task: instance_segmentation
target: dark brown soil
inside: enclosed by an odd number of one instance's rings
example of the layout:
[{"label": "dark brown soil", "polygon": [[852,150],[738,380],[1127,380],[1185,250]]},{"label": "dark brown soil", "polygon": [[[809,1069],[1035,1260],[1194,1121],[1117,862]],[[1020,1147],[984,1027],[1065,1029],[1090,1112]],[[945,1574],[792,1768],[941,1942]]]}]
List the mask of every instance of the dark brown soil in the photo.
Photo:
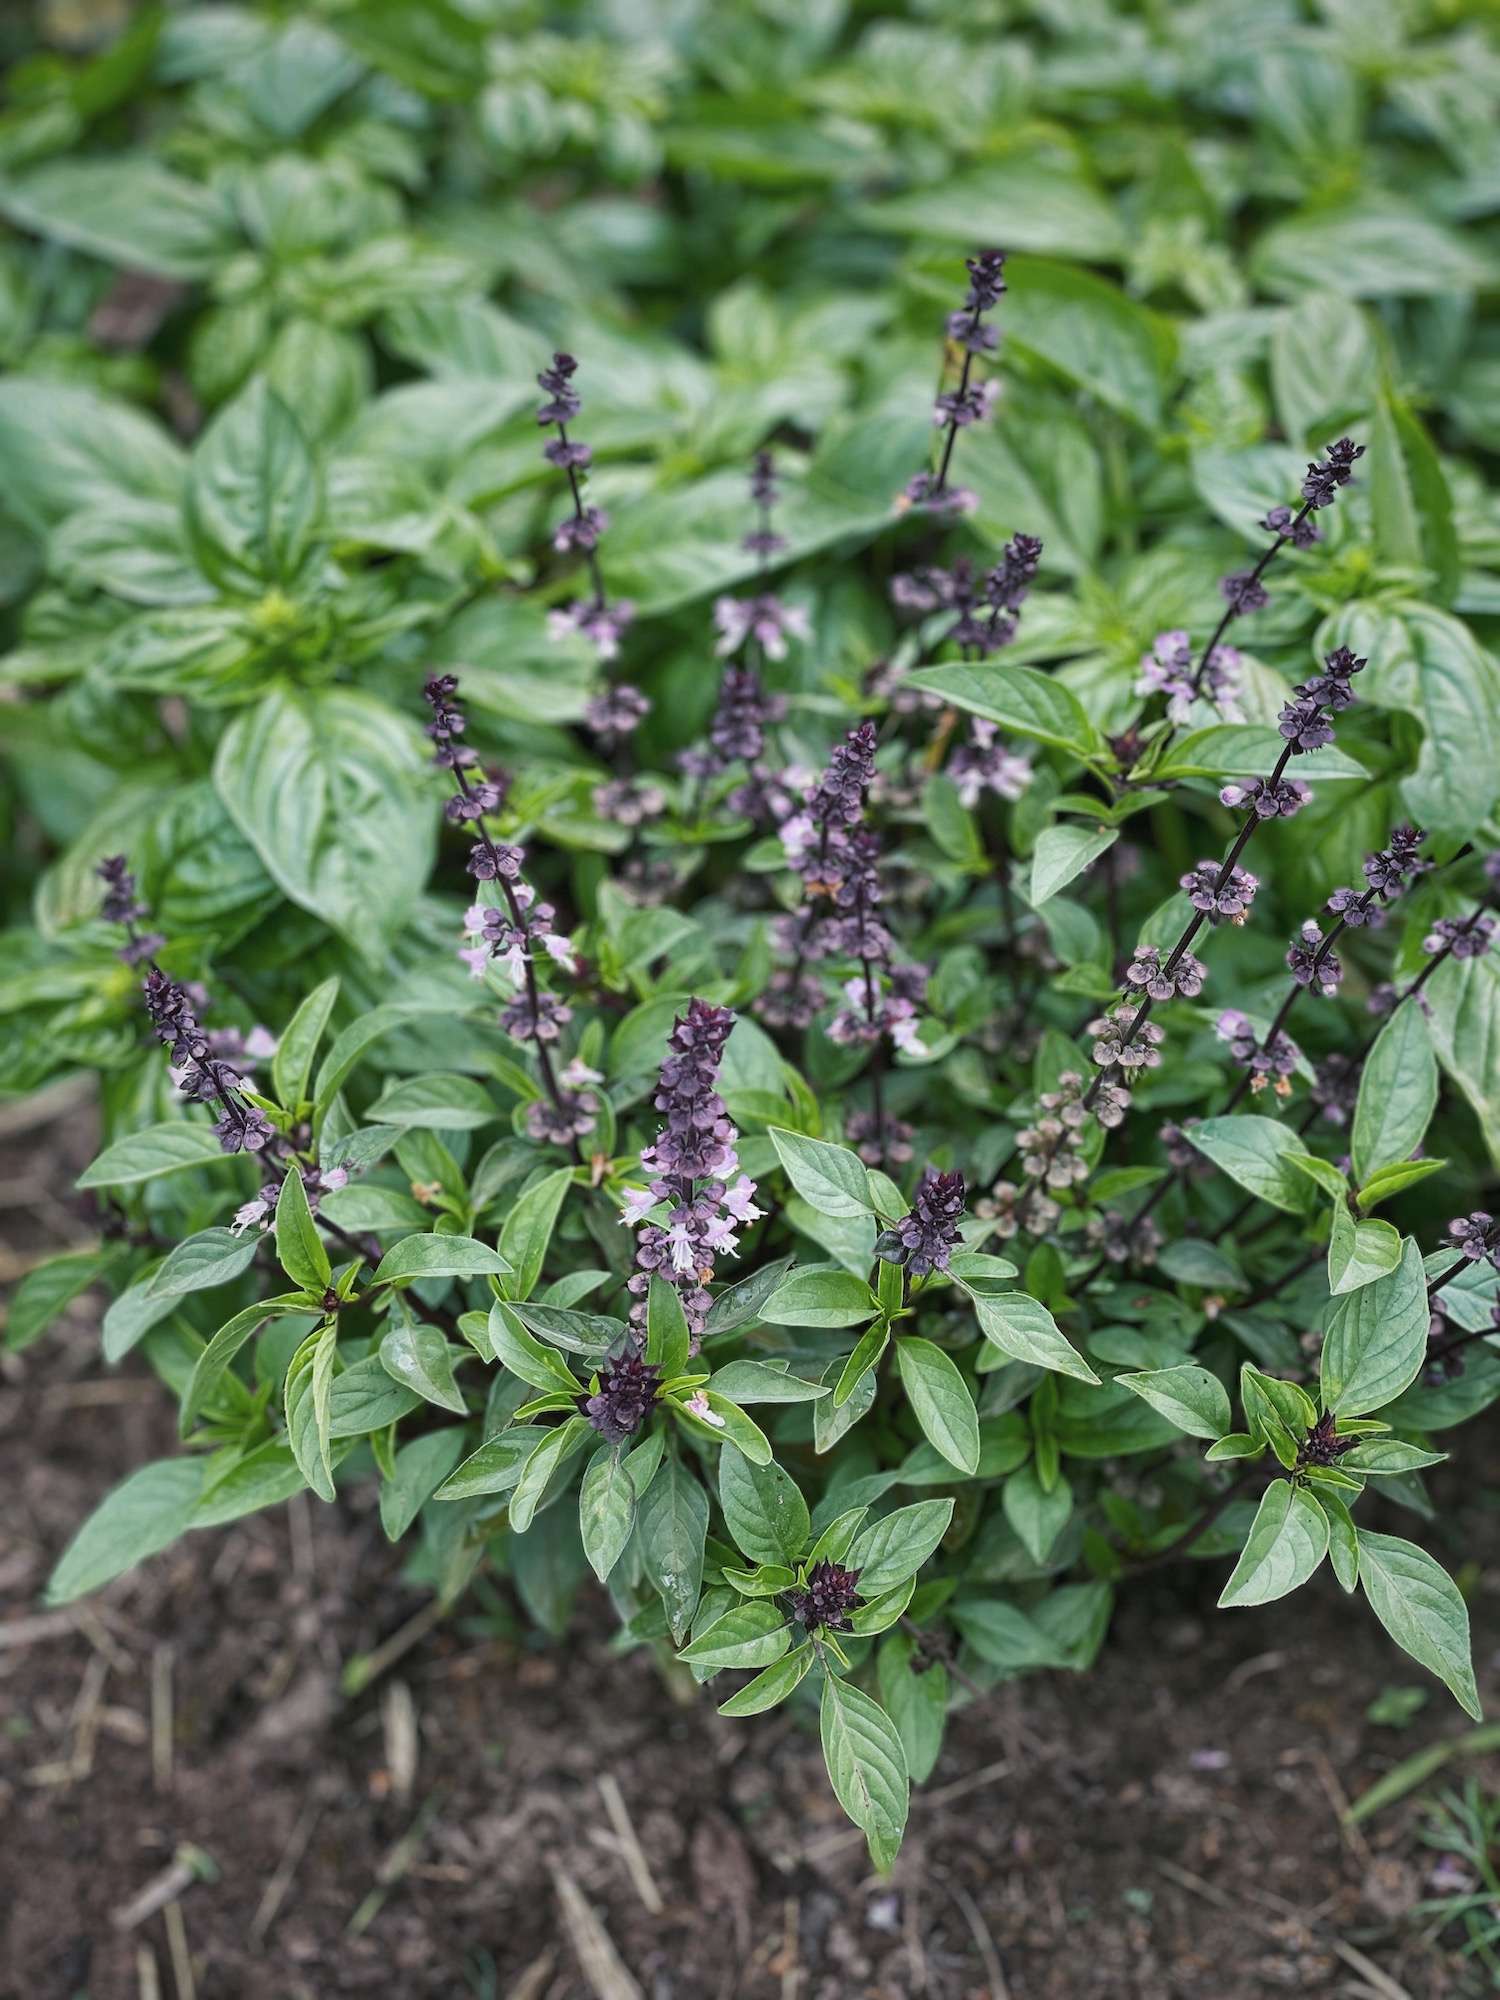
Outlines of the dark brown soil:
[{"label": "dark brown soil", "polygon": [[[645,1654],[609,1655],[603,1604],[586,1597],[570,1649],[546,1651],[517,1636],[501,1591],[416,1638],[357,1696],[341,1693],[341,1671],[425,1611],[368,1508],[307,1502],[193,1539],[79,1608],[48,1614],[37,1603],[47,1571],[78,1519],[128,1468],[173,1448],[168,1398],[144,1372],[103,1370],[88,1302],[57,1332],[0,1371],[0,2000],[197,1994],[203,2000],[322,2000],[345,1994],[487,2000],[907,2000],[1238,2000],[1285,1992],[1416,2000],[1488,1990],[1409,1915],[1434,1861],[1408,1805],[1342,1835],[1338,1806],[1419,1745],[1464,1726],[1438,1689],[1406,1731],[1371,1724],[1364,1711],[1381,1689],[1422,1679],[1328,1580],[1287,1606],[1215,1616],[1207,1573],[1154,1575],[1123,1604],[1102,1663],[1090,1678],[1032,1677],[957,1719],[890,1883],[877,1881],[827,1791],[815,1738],[783,1715],[736,1725],[668,1689]],[[14,1208],[2,1213],[13,1271],[59,1221]],[[1475,1605],[1482,1685],[1498,1694],[1494,1599]],[[162,1906],[126,1926],[130,1906],[155,1886]]]}]

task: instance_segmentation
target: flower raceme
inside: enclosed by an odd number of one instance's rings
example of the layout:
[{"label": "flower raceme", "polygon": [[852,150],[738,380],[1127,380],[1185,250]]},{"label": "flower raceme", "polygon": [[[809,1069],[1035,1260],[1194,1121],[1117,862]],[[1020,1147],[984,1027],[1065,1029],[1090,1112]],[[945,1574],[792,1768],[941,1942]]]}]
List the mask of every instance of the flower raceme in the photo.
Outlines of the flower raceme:
[{"label": "flower raceme", "polygon": [[643,1325],[651,1276],[659,1274],[676,1288],[696,1351],[712,1299],[708,1289],[719,1257],[738,1254],[738,1232],[764,1214],[754,1201],[756,1185],[740,1168],[735,1148],[739,1138],[716,1087],[717,1073],[734,1020],[732,1012],[695,998],[673,1024],[653,1103],[663,1119],[655,1141],[640,1153],[641,1168],[651,1177],[647,1186],[629,1191],[620,1220],[636,1230],[635,1272],[627,1283],[637,1302],[630,1315],[637,1326]]}]

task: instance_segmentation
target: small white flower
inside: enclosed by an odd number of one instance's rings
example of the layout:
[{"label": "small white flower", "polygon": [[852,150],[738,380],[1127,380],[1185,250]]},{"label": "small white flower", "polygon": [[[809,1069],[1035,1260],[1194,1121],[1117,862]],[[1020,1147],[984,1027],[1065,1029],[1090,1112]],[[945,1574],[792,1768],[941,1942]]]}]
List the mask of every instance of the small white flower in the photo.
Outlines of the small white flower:
[{"label": "small white flower", "polygon": [[656,1203],[656,1196],[650,1188],[628,1188],[625,1193],[624,1202],[619,1220],[623,1224],[634,1227],[639,1225]]},{"label": "small white flower", "polygon": [[713,1411],[708,1401],[706,1390],[700,1389],[684,1403],[684,1408],[705,1423],[717,1429],[725,1428],[726,1424],[725,1418]]}]

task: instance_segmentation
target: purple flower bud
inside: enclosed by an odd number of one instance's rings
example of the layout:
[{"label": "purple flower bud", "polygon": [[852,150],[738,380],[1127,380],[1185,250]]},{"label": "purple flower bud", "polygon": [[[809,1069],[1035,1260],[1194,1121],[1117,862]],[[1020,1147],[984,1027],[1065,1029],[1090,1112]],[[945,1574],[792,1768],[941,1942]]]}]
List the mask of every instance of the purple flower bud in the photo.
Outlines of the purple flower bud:
[{"label": "purple flower bud", "polygon": [[1453,1246],[1467,1260],[1473,1262],[1491,1261],[1500,1269],[1500,1232],[1488,1212],[1474,1211],[1467,1216],[1454,1219],[1448,1226],[1448,1235]]},{"label": "purple flower bud", "polygon": [[588,702],[584,718],[586,726],[598,737],[606,750],[633,733],[651,709],[651,702],[640,690],[626,683],[617,683],[607,688]]},{"label": "purple flower bud", "polygon": [[793,1621],[809,1632],[819,1629],[842,1631],[850,1629],[850,1612],[862,1602],[857,1587],[859,1574],[827,1559],[813,1565],[807,1574],[805,1587],[797,1587],[785,1593],[785,1601]]},{"label": "purple flower bud", "polygon": [[560,351],[554,353],[552,364],[537,375],[538,382],[550,399],[537,410],[537,420],[540,425],[564,425],[574,419],[581,409],[581,400],[571,386],[571,379],[576,372],[578,363],[572,355]]},{"label": "purple flower bud", "polygon": [[1220,589],[1232,613],[1237,616],[1246,615],[1262,608],[1269,602],[1269,594],[1252,571],[1240,571],[1225,577],[1221,582]]},{"label": "purple flower bud", "polygon": [[1189,952],[1182,952],[1170,970],[1156,947],[1140,946],[1135,951],[1133,959],[1125,974],[1127,983],[1145,990],[1153,1000],[1165,1001],[1177,996],[1193,998],[1201,991],[1208,972],[1203,963]]},{"label": "purple flower bud", "polygon": [[1477,959],[1487,954],[1497,926],[1497,918],[1493,913],[1481,911],[1467,919],[1439,918],[1423,940],[1423,950],[1430,955],[1445,951],[1454,958],[1461,960]]},{"label": "purple flower bud", "polygon": [[1299,986],[1313,988],[1325,997],[1332,997],[1337,991],[1343,975],[1342,964],[1336,953],[1326,947],[1320,927],[1316,921],[1310,919],[1303,925],[1300,937],[1293,942],[1285,958],[1294,980]]},{"label": "purple flower bud", "polygon": [[1258,888],[1258,878],[1236,864],[1225,872],[1221,863],[1202,861],[1180,878],[1180,884],[1194,908],[1206,915],[1215,923],[1225,919],[1237,924],[1243,923]]},{"label": "purple flower bud", "polygon": [[1251,780],[1234,780],[1222,787],[1219,794],[1220,802],[1228,808],[1250,807],[1259,819],[1290,818],[1307,804],[1311,796],[1311,789],[1299,779],[1280,779],[1273,784],[1268,778]]},{"label": "purple flower bud", "polygon": [[605,1362],[598,1371],[596,1388],[579,1400],[580,1409],[590,1424],[608,1443],[619,1444],[636,1435],[648,1420],[660,1388],[660,1369],[635,1352],[628,1352],[616,1359]]},{"label": "purple flower bud", "polygon": [[1354,462],[1364,454],[1365,448],[1344,437],[1325,448],[1325,460],[1311,462],[1301,488],[1304,500],[1315,509],[1326,507],[1335,499],[1339,490],[1350,481]]},{"label": "purple flower bud", "polygon": [[876,1240],[876,1255],[885,1261],[903,1265],[914,1277],[947,1268],[953,1247],[959,1242],[959,1221],[964,1212],[965,1184],[961,1173],[939,1173],[929,1167],[918,1184],[910,1213]]}]

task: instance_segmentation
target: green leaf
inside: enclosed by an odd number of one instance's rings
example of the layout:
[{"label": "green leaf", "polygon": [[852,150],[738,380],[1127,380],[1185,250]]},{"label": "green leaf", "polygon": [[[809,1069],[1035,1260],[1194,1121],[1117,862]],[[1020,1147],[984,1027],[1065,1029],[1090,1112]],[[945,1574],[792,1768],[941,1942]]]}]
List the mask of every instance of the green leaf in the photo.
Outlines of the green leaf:
[{"label": "green leaf", "polygon": [[1134,424],[1153,431],[1161,424],[1164,392],[1175,360],[1176,339],[1170,323],[1103,279],[1069,265],[1027,255],[1013,259],[1006,272],[1009,289],[1003,312],[1006,342],[1018,353],[1024,353],[1043,374],[1054,374]]},{"label": "green leaf", "polygon": [[385,1428],[419,1407],[421,1397],[404,1383],[397,1382],[382,1366],[378,1352],[368,1354],[333,1378],[330,1399],[330,1434],[333,1439],[361,1437]]},{"label": "green leaf", "polygon": [[[709,1516],[708,1497],[692,1472],[676,1459],[667,1460],[641,1500],[638,1521],[638,1544],[647,1578],[661,1596],[674,1642],[680,1644],[691,1624],[699,1600]],[[735,1455],[726,1447],[720,1462]]]},{"label": "green leaf", "polygon": [[301,1174],[293,1164],[284,1175],[275,1210],[275,1241],[278,1260],[291,1282],[317,1297],[330,1285],[331,1266],[314,1222]]},{"label": "green leaf", "polygon": [[1425,1136],[1438,1098],[1438,1073],[1430,1029],[1419,1004],[1399,1007],[1388,1019],[1373,1044],[1362,1071],[1353,1125],[1352,1153],[1355,1183],[1362,1184],[1380,1169],[1408,1161]]},{"label": "green leaf", "polygon": [[847,1566],[859,1572],[859,1593],[867,1602],[887,1592],[913,1575],[937,1548],[952,1522],[955,1502],[950,1498],[929,1500],[893,1510],[860,1531],[849,1550]]},{"label": "green leaf", "polygon": [[1478,1721],[1482,1714],[1472,1666],[1468,1609],[1460,1592],[1444,1570],[1420,1548],[1399,1538],[1358,1529],[1359,1581],[1378,1619],[1400,1647],[1445,1683],[1463,1708]]},{"label": "green leaf", "polygon": [[950,1677],[942,1660],[922,1661],[922,1671],[915,1670],[919,1656],[917,1638],[904,1630],[887,1636],[879,1650],[877,1662],[880,1699],[901,1737],[912,1781],[922,1785],[931,1775],[940,1755],[947,1716]]},{"label": "green leaf", "polygon": [[1461,961],[1450,958],[1434,973],[1426,991],[1432,1006],[1432,1036],[1443,1068],[1474,1111],[1492,1163],[1500,1168],[1500,954],[1493,952]]},{"label": "green leaf", "polygon": [[487,1325],[488,1337],[496,1360],[522,1381],[545,1392],[557,1392],[577,1397],[581,1392],[580,1385],[556,1350],[533,1335],[509,1304],[497,1300],[490,1308]]},{"label": "green leaf", "polygon": [[753,1562],[793,1566],[807,1543],[811,1526],[807,1505],[793,1479],[777,1464],[755,1464],[730,1443],[721,1452],[719,1466],[719,1498],[729,1532],[738,1548]]},{"label": "green leaf", "polygon": [[[515,1482],[509,1506],[509,1523],[516,1534],[524,1534],[529,1530],[538,1509],[559,1471],[598,1435],[584,1417],[575,1416],[546,1431],[527,1457]],[[453,1490],[454,1481],[449,1480],[441,1498],[461,1497]],[[458,1479],[472,1460],[459,1468]]]},{"label": "green leaf", "polygon": [[879,1303],[865,1280],[848,1272],[824,1266],[796,1269],[781,1284],[761,1308],[761,1318],[770,1325],[836,1327],[859,1324],[875,1315]]},{"label": "green leaf", "polygon": [[1396,1270],[1340,1298],[1329,1320],[1323,1343],[1320,1377],[1324,1407],[1347,1417],[1366,1415],[1393,1401],[1416,1379],[1425,1361],[1429,1321],[1423,1260],[1415,1242],[1407,1238]]},{"label": "green leaf", "polygon": [[398,1541],[410,1527],[425,1503],[448,1476],[463,1453],[466,1434],[462,1426],[451,1426],[413,1438],[395,1453],[392,1475],[381,1483],[379,1498],[380,1518],[387,1540]]},{"label": "green leaf", "polygon": [[710,1414],[705,1419],[680,1401],[673,1401],[679,1420],[702,1436],[717,1444],[732,1443],[752,1462],[764,1465],[772,1461],[772,1446],[762,1430],[745,1412],[710,1388],[704,1391]]},{"label": "green leaf", "polygon": [[820,1728],[825,1761],[836,1797],[851,1820],[865,1833],[873,1864],[882,1872],[889,1871],[899,1849],[909,1804],[909,1780],[901,1738],[887,1715],[871,1697],[827,1671],[820,1705]]},{"label": "green leaf", "polygon": [[259,701],[236,716],[222,736],[215,757],[214,782],[223,803],[282,891],[296,904],[321,918],[369,959],[376,961],[409,912],[429,873],[433,851],[433,813],[421,794],[422,756],[413,727],[382,701],[350,688],[273,686]]},{"label": "green leaf", "polygon": [[896,1361],[902,1384],[914,1415],[927,1439],[946,1460],[967,1475],[975,1473],[979,1460],[980,1446],[978,1418],[971,1393],[955,1363],[943,1350],[924,1338],[903,1336],[895,1342]]},{"label": "green leaf", "polygon": [[371,1283],[397,1285],[423,1278],[462,1278],[506,1274],[510,1266],[496,1250],[469,1236],[442,1234],[413,1234],[396,1243],[384,1254]]},{"label": "green leaf", "polygon": [[1006,1479],[1002,1494],[1003,1512],[1008,1523],[1035,1564],[1042,1567],[1073,1511],[1072,1487],[1065,1477],[1058,1476],[1050,1490],[1043,1488],[1034,1461],[1021,1466]]},{"label": "green leaf", "polygon": [[1426,731],[1415,772],[1401,783],[1402,802],[1417,821],[1447,845],[1473,838],[1500,800],[1500,669],[1462,621],[1431,606],[1402,605],[1401,622],[1408,638],[1416,683],[1414,707]]},{"label": "green leaf", "polygon": [[337,1322],[331,1319],[308,1335],[291,1359],[283,1390],[288,1443],[309,1487],[327,1503],[335,1498],[331,1444],[331,1391],[337,1355]]},{"label": "green leaf", "polygon": [[964,1285],[973,1301],[982,1334],[997,1348],[1011,1358],[1054,1371],[1097,1386],[1100,1379],[1058,1328],[1048,1308],[1026,1294],[1016,1292],[1000,1294],[978,1292]]},{"label": "green leaf", "polygon": [[1446,1169],[1447,1160],[1425,1158],[1420,1160],[1406,1161],[1380,1169],[1358,1190],[1357,1198],[1360,1208],[1368,1210],[1436,1173]]},{"label": "green leaf", "polygon": [[1345,1206],[1349,1188],[1347,1178],[1333,1163],[1313,1154],[1290,1150],[1284,1157],[1288,1165],[1304,1175],[1332,1197],[1336,1206]]},{"label": "green leaf", "polygon": [[270,1439],[231,1465],[221,1476],[211,1479],[204,1487],[189,1524],[193,1529],[221,1526],[269,1506],[278,1505],[307,1488],[308,1483],[290,1446]]},{"label": "green leaf", "polygon": [[1115,1377],[1116,1383],[1133,1391],[1188,1435],[1217,1441],[1229,1432],[1232,1420],[1231,1402],[1221,1381],[1208,1370],[1195,1364],[1183,1364],[1163,1369],[1122,1374]]},{"label": "green leaf", "polygon": [[831,1393],[824,1385],[792,1373],[783,1365],[743,1357],[714,1372],[711,1382],[712,1391],[738,1404],[779,1404],[817,1401]]},{"label": "green leaf", "polygon": [[225,1227],[199,1231],[175,1246],[155,1271],[128,1289],[107,1308],[103,1322],[103,1351],[108,1362],[119,1361],[152,1326],[170,1313],[179,1298],[195,1292],[218,1288],[241,1274],[253,1260],[260,1243],[256,1234],[242,1239]]},{"label": "green leaf", "polygon": [[1029,900],[1034,908],[1040,907],[1089,867],[1117,841],[1119,828],[1087,827],[1071,823],[1062,823],[1045,828],[1038,837],[1033,852],[1029,892]]},{"label": "green leaf", "polygon": [[1355,1219],[1342,1197],[1333,1205],[1327,1267],[1330,1292],[1336,1296],[1347,1294],[1393,1271],[1402,1259],[1402,1238],[1391,1225],[1377,1219]]},{"label": "green leaf", "polygon": [[793,1187],[817,1212],[835,1218],[874,1213],[867,1169],[854,1151],[772,1126],[767,1134]]},{"label": "green leaf", "polygon": [[1358,1535],[1349,1508],[1335,1493],[1320,1488],[1314,1494],[1328,1522],[1330,1562],[1340,1587],[1348,1594],[1357,1587],[1359,1569]]},{"label": "green leaf", "polygon": [[185,1530],[203,1484],[204,1468],[202,1460],[180,1458],[156,1461],[137,1470],[106,1496],[80,1526],[54,1568],[47,1586],[46,1601],[52,1606],[66,1603],[97,1589],[176,1540]]},{"label": "green leaf", "polygon": [[517,1483],[532,1452],[552,1433],[540,1426],[518,1425],[501,1432],[488,1440],[458,1466],[437,1492],[438,1500],[459,1500],[510,1491]]},{"label": "green leaf", "polygon": [[262,1323],[271,1318],[307,1312],[309,1303],[299,1294],[285,1294],[253,1305],[234,1315],[220,1327],[198,1356],[182,1402],[179,1423],[180,1434],[186,1436],[198,1416],[208,1405],[239,1352]]},{"label": "green leaf", "polygon": [[76,1182],[80,1189],[133,1185],[168,1174],[228,1160],[210,1125],[176,1121],[156,1125],[126,1136],[108,1146]]},{"label": "green leaf", "polygon": [[1392,1476],[1424,1469],[1444,1461],[1446,1454],[1433,1452],[1398,1438],[1375,1437],[1363,1441],[1339,1458],[1339,1468],[1352,1473],[1375,1476]]},{"label": "green leaf", "polygon": [[1185,1128],[1185,1135],[1197,1149],[1245,1189],[1274,1206],[1292,1214],[1305,1214],[1315,1201],[1313,1186],[1287,1162],[1286,1154],[1304,1152],[1298,1136],[1271,1119],[1253,1115],[1240,1114],[1207,1118]]},{"label": "green leaf", "polygon": [[49,1258],[25,1274],[11,1294],[5,1317],[5,1347],[17,1353],[37,1339],[67,1306],[111,1270],[118,1261],[118,1251],[111,1245],[98,1250],[72,1252]]},{"label": "green leaf", "polygon": [[1000,724],[1006,731],[1088,758],[1102,750],[1102,740],[1076,697],[1060,682],[1032,668],[985,663],[953,662],[909,673],[907,684],[936,696],[952,706]]},{"label": "green leaf", "polygon": [[226,589],[295,584],[307,557],[322,514],[322,487],[310,450],[294,415],[260,376],[213,418],[191,455],[184,511],[194,550],[204,571]]},{"label": "green leaf", "polygon": [[648,1286],[646,1359],[661,1369],[663,1378],[669,1380],[688,1368],[691,1346],[690,1331],[678,1290],[661,1273],[652,1273]]},{"label": "green leaf", "polygon": [[678,1654],[683,1663],[718,1670],[729,1668],[763,1668],[777,1661],[789,1650],[792,1637],[786,1612],[767,1599],[750,1599],[735,1604]]},{"label": "green leaf", "polygon": [[[857,212],[860,221],[874,230],[969,247],[978,242],[1004,243],[1011,251],[1038,251],[1117,264],[1124,262],[1125,234],[1107,194],[1097,187],[1081,153],[1046,138],[1030,145],[1023,140],[1002,156],[944,176],[941,181],[864,203]],[[921,59],[943,61],[948,54],[928,43]],[[968,53],[956,38],[947,46],[963,67]],[[1034,260],[1026,259],[1023,266],[1029,273]]]},{"label": "green leaf", "polygon": [[453,1357],[455,1353],[439,1328],[412,1318],[397,1301],[392,1313],[401,1312],[381,1339],[378,1359],[389,1376],[427,1401],[462,1416],[468,1415],[464,1397],[454,1378]]},{"label": "green leaf", "polygon": [[833,1389],[834,1408],[843,1408],[854,1394],[865,1375],[877,1367],[890,1340],[890,1323],[883,1315],[860,1339],[844,1366]]},{"label": "green leaf", "polygon": [[[1166,781],[1194,776],[1239,777],[1262,776],[1274,766],[1285,745],[1274,727],[1260,724],[1217,724],[1181,737],[1151,774],[1154,780]],[[1296,758],[1296,775],[1308,781],[1368,781],[1369,773],[1353,758],[1331,746]]]},{"label": "green leaf", "polygon": [[1415,201],[1372,189],[1338,202],[1309,207],[1259,234],[1250,266],[1256,284],[1279,296],[1296,299],[1309,289],[1326,286],[1331,274],[1336,274],[1340,293],[1352,298],[1413,297],[1492,288],[1496,281],[1495,263],[1477,240],[1472,242],[1429,213]]},{"label": "green leaf", "polygon": [[390,1005],[375,1008],[361,1015],[338,1035],[319,1069],[314,1089],[315,1101],[321,1118],[366,1051],[381,1037],[399,1027],[412,1025],[413,1017],[412,1009]]},{"label": "green leaf", "polygon": [[513,1269],[506,1283],[507,1296],[520,1300],[528,1299],[539,1281],[556,1221],[573,1178],[571,1169],[562,1168],[546,1175],[522,1193],[503,1223],[498,1248]]},{"label": "green leaf", "polygon": [[1284,1596],[1311,1578],[1327,1552],[1329,1537],[1328,1519],[1310,1492],[1277,1479],[1263,1495],[1242,1554],[1218,1601],[1221,1608],[1260,1605]]},{"label": "green leaf", "polygon": [[276,1097],[285,1109],[294,1111],[305,1096],[313,1058],[339,994],[340,984],[338,977],[331,977],[315,988],[299,1006],[281,1037],[272,1061],[272,1080]]},{"label": "green leaf", "polygon": [[496,1120],[499,1115],[492,1096],[476,1079],[458,1074],[434,1073],[400,1079],[389,1084],[369,1112],[370,1117],[405,1129],[456,1131],[477,1129]]},{"label": "green leaf", "polygon": [[760,1673],[719,1707],[718,1714],[733,1717],[745,1717],[766,1712],[788,1698],[808,1672],[816,1657],[812,1644],[804,1644]]},{"label": "green leaf", "polygon": [[585,1471],[579,1494],[579,1523],[584,1552],[600,1584],[605,1583],[624,1550],[635,1525],[637,1506],[635,1487],[619,1447],[605,1446],[594,1455]]},{"label": "green leaf", "polygon": [[236,239],[231,210],[223,196],[202,182],[172,173],[143,152],[95,158],[61,157],[18,177],[0,176],[0,211],[19,226],[129,270],[189,281],[207,277],[233,249]]}]

